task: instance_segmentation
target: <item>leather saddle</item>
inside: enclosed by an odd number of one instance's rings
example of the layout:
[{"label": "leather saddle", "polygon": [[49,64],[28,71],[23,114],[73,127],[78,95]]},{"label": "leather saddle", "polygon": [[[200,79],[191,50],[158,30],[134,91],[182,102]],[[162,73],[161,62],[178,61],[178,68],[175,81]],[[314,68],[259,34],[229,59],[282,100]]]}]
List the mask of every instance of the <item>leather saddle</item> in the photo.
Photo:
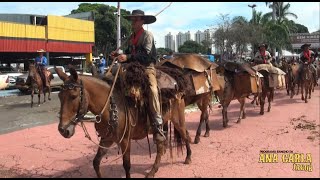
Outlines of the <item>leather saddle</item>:
[{"label": "leather saddle", "polygon": [[179,55],[169,60],[164,60],[160,62],[160,65],[163,65],[167,63],[171,64],[178,67],[182,69],[188,69],[193,70],[197,72],[203,72],[209,69],[214,69],[219,66],[215,63],[210,62],[202,57],[196,54],[189,54],[185,55]]}]

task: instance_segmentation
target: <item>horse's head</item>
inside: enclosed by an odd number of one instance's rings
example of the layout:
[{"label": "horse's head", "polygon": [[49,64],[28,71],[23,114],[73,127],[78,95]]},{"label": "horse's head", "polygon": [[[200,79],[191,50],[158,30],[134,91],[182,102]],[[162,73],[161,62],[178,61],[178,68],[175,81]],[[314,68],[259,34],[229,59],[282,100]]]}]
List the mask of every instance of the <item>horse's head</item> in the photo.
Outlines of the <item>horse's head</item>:
[{"label": "horse's head", "polygon": [[87,99],[85,95],[85,91],[83,86],[82,81],[78,76],[77,72],[72,67],[70,70],[70,77],[60,69],[54,68],[60,78],[64,83],[58,95],[61,105],[58,129],[61,135],[66,138],[69,138],[73,136],[75,129],[75,127],[81,118],[86,114],[88,106]]}]

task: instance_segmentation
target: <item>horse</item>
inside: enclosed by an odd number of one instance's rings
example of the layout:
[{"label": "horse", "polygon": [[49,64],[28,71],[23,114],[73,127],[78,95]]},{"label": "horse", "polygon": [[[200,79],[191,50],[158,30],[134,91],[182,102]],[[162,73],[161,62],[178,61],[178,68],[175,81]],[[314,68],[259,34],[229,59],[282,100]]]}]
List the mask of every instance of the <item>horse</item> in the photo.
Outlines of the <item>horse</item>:
[{"label": "horse", "polygon": [[271,102],[273,101],[274,95],[274,87],[270,87],[269,84],[269,72],[268,72],[265,70],[261,70],[257,72],[261,73],[263,76],[262,80],[261,78],[262,84],[262,93],[259,94],[258,99],[259,97],[260,107],[260,115],[263,115],[264,113],[264,109],[265,99],[267,96],[268,100],[268,107],[267,112],[270,112],[271,108]]},{"label": "horse", "polygon": [[[109,147],[116,142],[121,148],[123,156],[123,166],[128,179],[130,176],[130,167],[131,169],[130,154],[131,140],[135,140],[142,139],[148,136],[149,129],[148,110],[148,103],[139,97],[135,101],[125,95],[125,88],[123,88],[124,83],[130,81],[134,84],[138,78],[138,83],[146,82],[146,77],[136,76],[130,78],[135,78],[135,80],[125,78],[130,71],[127,69],[117,78],[119,73],[122,69],[118,69],[114,78],[115,83],[111,86],[106,82],[95,77],[78,75],[75,70],[71,67],[69,76],[59,69],[55,69],[59,77],[64,83],[58,95],[61,103],[60,115],[60,119],[58,127],[59,133],[66,138],[71,138],[75,132],[75,127],[83,118],[87,111],[90,111],[97,116],[95,124],[95,128],[99,136],[101,137],[98,150],[93,161],[93,166],[96,173],[97,177],[102,178],[100,167],[101,160],[106,154],[108,150],[106,147]],[[184,141],[187,149],[185,164],[191,163],[191,157],[190,138],[185,126],[184,109],[184,100],[180,98],[171,98],[170,102],[162,103],[162,112],[164,123],[170,120],[174,126],[176,139],[178,146],[182,145],[181,137]],[[164,152],[164,143],[156,142],[157,146],[157,153],[156,158],[151,170],[145,177],[153,177],[158,170],[161,157]],[[145,83],[142,87],[146,87]]]},{"label": "horse", "polygon": [[[177,55],[172,59],[162,60],[156,68],[161,70],[165,72],[170,75],[172,74],[171,71],[167,71],[164,67],[170,67],[176,69],[174,70],[182,72],[184,77],[187,82],[186,85],[188,85],[187,89],[183,97],[185,102],[186,107],[187,106],[192,104],[196,104],[200,111],[201,111],[199,124],[197,129],[195,138],[193,143],[197,144],[200,142],[201,128],[203,123],[205,122],[206,128],[205,132],[204,137],[209,137],[210,133],[209,120],[209,116],[208,107],[211,108],[212,97],[213,93],[213,88],[207,92],[199,93],[194,92],[194,83],[198,83],[200,86],[204,87],[207,82],[207,78],[205,72],[202,70],[209,69],[212,64],[214,68],[216,63],[211,63],[206,60],[200,56],[195,54],[185,54],[183,55]],[[199,82],[192,82],[192,76],[194,75],[198,77]],[[202,71],[200,73],[199,68]],[[213,73],[208,73],[209,75]]]},{"label": "horse", "polygon": [[[243,82],[240,82],[241,80],[235,77],[239,76],[238,72],[236,72],[232,69],[237,69],[239,70],[244,67],[247,72],[241,74],[247,77],[254,72],[253,70],[248,67],[250,67],[249,63],[244,63],[242,66],[238,67],[238,64],[231,63],[225,62],[221,62],[223,63],[219,63],[219,67],[217,69],[218,77],[220,88],[220,90],[216,91],[215,94],[219,97],[220,103],[222,107],[223,125],[223,127],[227,127],[229,119],[228,120],[227,110],[229,105],[232,100],[236,100],[237,99],[240,104],[240,111],[238,119],[236,123],[240,123],[241,119],[245,119],[246,117],[245,106],[245,101],[248,96],[252,94],[256,94],[257,92],[253,93],[247,90],[250,85]],[[261,83],[260,78],[257,78],[258,89]],[[228,68],[227,64],[231,64],[232,68]]]},{"label": "horse", "polygon": [[289,63],[285,60],[285,58],[281,59],[281,64],[280,69],[284,71],[286,73],[285,76],[285,84],[287,95],[290,95],[291,84],[292,78],[292,70]]},{"label": "horse", "polygon": [[[302,65],[296,62],[293,62],[290,66],[289,64],[288,72],[289,72],[288,74],[290,86],[290,92],[291,90],[290,98],[293,98],[294,95],[298,95],[299,94],[299,90],[301,86],[302,80],[301,82],[300,72],[301,74]],[[295,94],[295,87],[297,84],[297,91]]]},{"label": "horse", "polygon": [[51,100],[51,96],[50,98],[51,93],[51,89],[50,84],[52,79],[54,78],[52,74],[48,70],[47,72],[49,73],[44,75],[47,76],[48,76],[48,82],[47,82],[45,87],[43,86],[43,82],[41,77],[38,71],[33,63],[32,62],[29,66],[29,70],[28,77],[26,83],[26,84],[30,84],[29,88],[31,89],[31,109],[33,106],[33,98],[36,87],[38,90],[38,106],[40,106],[40,97],[43,92],[44,98],[44,104],[46,101],[46,89],[48,92],[48,100]]},{"label": "horse", "polygon": [[[301,100],[304,100],[306,104],[308,102],[307,98],[311,99],[311,92],[315,83],[313,73],[311,69],[310,64],[308,64],[304,63],[303,66],[301,73]],[[303,91],[305,87],[305,97]]]}]

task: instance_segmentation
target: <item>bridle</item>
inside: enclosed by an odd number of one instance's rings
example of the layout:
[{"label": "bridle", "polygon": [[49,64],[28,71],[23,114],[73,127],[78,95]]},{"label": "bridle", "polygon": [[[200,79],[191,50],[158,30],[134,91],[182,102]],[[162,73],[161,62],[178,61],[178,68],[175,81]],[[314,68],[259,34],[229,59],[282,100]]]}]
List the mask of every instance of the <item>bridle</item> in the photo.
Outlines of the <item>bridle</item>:
[{"label": "bridle", "polygon": [[87,109],[85,106],[84,99],[84,93],[82,80],[80,78],[80,84],[72,83],[67,83],[62,85],[62,90],[73,90],[77,88],[80,88],[80,97],[79,106],[77,112],[77,114],[73,117],[71,121],[67,126],[67,127],[72,123],[76,124],[82,120],[84,119],[84,117],[88,110]]}]

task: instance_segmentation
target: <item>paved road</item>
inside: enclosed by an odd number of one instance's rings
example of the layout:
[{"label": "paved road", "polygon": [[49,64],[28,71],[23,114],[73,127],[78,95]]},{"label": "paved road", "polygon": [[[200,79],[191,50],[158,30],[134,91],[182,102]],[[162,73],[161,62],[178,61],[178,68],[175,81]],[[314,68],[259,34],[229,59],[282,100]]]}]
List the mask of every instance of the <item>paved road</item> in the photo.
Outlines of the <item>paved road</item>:
[{"label": "paved road", "polygon": [[[211,135],[207,138],[201,137],[200,144],[191,144],[192,152],[192,163],[184,166],[185,150],[182,155],[174,153],[174,157],[171,161],[169,153],[165,154],[156,177],[289,177],[320,177],[319,152],[320,141],[319,136],[320,117],[319,112],[320,96],[319,86],[317,87],[311,99],[307,105],[296,96],[292,99],[285,95],[283,91],[276,93],[271,112],[267,113],[263,116],[259,115],[259,109],[247,102],[247,119],[242,120],[241,124],[235,123],[238,115],[239,103],[235,101],[231,103],[229,110],[229,125],[226,129],[222,127],[221,111],[215,106],[214,111],[210,116]],[[49,124],[7,133],[0,136],[0,177],[96,177],[91,163],[98,147],[85,138],[81,128],[77,127],[75,135],[70,139],[65,139],[58,133],[57,128],[56,114],[58,106],[46,104],[38,108],[30,109],[25,107],[28,103],[27,98],[18,105],[14,103],[4,106],[7,112],[13,111],[25,116],[32,123],[32,118],[41,119]],[[147,139],[132,143],[131,161],[132,165],[131,169],[132,177],[144,177],[145,173],[150,170],[155,157],[155,146],[151,146],[152,152],[151,160],[148,155]],[[310,153],[312,172],[300,171],[293,170],[293,163],[282,163],[282,155],[288,159],[287,154],[279,153],[278,161],[271,163],[263,163],[259,161],[261,151],[276,151],[281,150],[305,154]],[[119,156],[115,148],[108,153],[108,158],[103,160],[101,165],[103,177],[125,177],[121,159],[112,161]],[[199,119],[199,112],[191,112],[186,115],[187,122],[186,124],[192,138],[194,138]],[[96,141],[93,124],[86,123],[90,134]],[[46,106],[50,107],[47,114],[41,111]],[[52,104],[57,103],[54,99]],[[152,143],[152,136],[149,137]]]}]

